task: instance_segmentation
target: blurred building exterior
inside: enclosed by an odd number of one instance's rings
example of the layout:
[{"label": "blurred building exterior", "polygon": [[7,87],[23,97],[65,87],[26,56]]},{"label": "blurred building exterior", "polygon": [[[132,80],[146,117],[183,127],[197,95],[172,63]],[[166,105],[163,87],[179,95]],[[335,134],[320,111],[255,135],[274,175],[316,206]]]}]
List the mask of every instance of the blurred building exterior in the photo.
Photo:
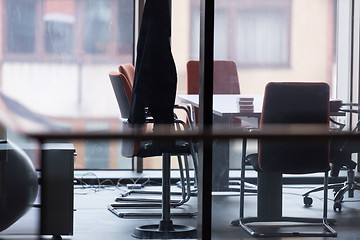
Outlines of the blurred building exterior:
[{"label": "blurred building exterior", "polygon": [[[116,69],[119,64],[133,62],[134,30],[134,1],[123,0],[0,0],[1,19],[0,30],[0,87],[3,92],[35,111],[58,118],[75,118],[118,119],[119,111],[108,76],[109,72]],[[217,0],[216,4],[215,23],[215,59],[231,59],[237,63],[241,94],[262,94],[266,83],[272,81],[294,81],[325,82],[334,87],[336,66],[336,20],[337,0]],[[178,93],[182,94],[186,93],[186,61],[199,58],[200,0],[172,0],[173,12],[172,47],[178,73]],[[118,168],[127,169],[131,167],[131,160],[122,158],[119,153],[119,141],[75,141],[75,145],[78,153],[76,168]],[[102,123],[95,120],[92,124],[82,124],[71,126],[75,128],[97,128]],[[160,161],[144,161],[144,168],[160,168]],[[107,128],[117,128],[117,124],[100,126]]]}]

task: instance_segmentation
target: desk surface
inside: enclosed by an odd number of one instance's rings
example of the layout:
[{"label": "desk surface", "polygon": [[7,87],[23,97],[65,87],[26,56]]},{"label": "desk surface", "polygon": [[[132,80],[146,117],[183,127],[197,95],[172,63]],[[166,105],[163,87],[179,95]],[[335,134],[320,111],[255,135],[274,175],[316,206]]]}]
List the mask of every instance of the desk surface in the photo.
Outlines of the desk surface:
[{"label": "desk surface", "polygon": [[[263,100],[263,95],[250,95],[228,94],[213,94],[213,113],[221,117],[251,117],[260,118],[261,116]],[[186,94],[184,95],[177,95],[177,99],[184,104],[189,104],[196,107],[199,107],[199,94]],[[254,99],[253,103],[254,109],[253,111],[248,111],[240,112],[237,103],[237,99],[240,97],[249,98],[249,97]],[[330,115],[333,116],[343,116],[346,114],[343,112],[331,112]]]},{"label": "desk surface", "polygon": [[[227,94],[217,94],[213,96],[213,112],[217,115],[223,117],[254,117],[258,118],[261,116],[263,97],[262,95],[249,95]],[[248,111],[240,112],[237,104],[237,100],[239,97],[252,98],[254,99],[253,103],[254,109],[253,111]],[[177,97],[181,103],[186,104],[190,104],[196,107],[199,107],[199,94],[190,94],[188,95],[177,95]]]}]

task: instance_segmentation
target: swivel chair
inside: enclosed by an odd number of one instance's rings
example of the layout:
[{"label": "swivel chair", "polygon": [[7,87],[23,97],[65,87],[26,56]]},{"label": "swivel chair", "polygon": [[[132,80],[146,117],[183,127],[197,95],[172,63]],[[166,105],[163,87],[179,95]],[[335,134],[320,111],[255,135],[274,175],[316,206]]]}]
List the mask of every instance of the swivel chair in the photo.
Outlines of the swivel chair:
[{"label": "swivel chair", "polygon": [[[288,139],[259,139],[258,144],[258,153],[246,156],[244,150],[241,167],[241,180],[245,179],[245,162],[250,163],[258,173],[258,213],[257,217],[244,217],[244,185],[243,181],[241,182],[240,201],[240,218],[232,222],[233,225],[240,225],[246,232],[255,237],[289,237],[310,236],[333,237],[337,236],[337,232],[328,225],[331,221],[327,219],[327,193],[329,162],[329,140],[293,139]],[[279,125],[283,128],[290,127],[294,125],[315,124],[328,130],[329,120],[329,86],[325,83],[294,83],[270,83],[266,86],[260,125],[260,130],[274,129],[274,124]],[[319,219],[312,218],[286,217],[282,216],[282,174],[298,174],[315,173],[318,172],[324,172],[324,194],[323,217]],[[325,232],[298,232],[268,231],[270,226],[262,226],[268,230],[263,229],[256,231],[248,224],[260,222],[266,222],[321,223],[326,230]],[[246,140],[244,146],[246,149]]]},{"label": "swivel chair", "polygon": [[[341,183],[329,184],[328,188],[333,189],[334,193],[334,198],[333,209],[336,213],[336,211],[341,212],[342,208],[342,203],[344,202],[344,198],[347,192],[348,198],[354,198],[354,190],[360,190],[360,186],[355,180],[355,170],[357,165],[351,158],[352,153],[360,153],[360,142],[352,140],[344,141],[337,141],[333,140],[331,143],[330,157],[331,167],[330,176],[334,178],[339,178],[339,173],[342,169],[347,171],[346,181]],[[310,190],[303,194],[303,201],[305,206],[311,206],[313,202],[312,198],[309,195],[312,193],[324,190],[322,186]],[[347,109],[346,107],[351,105],[358,107],[358,104],[342,104],[338,111],[347,113],[358,114],[358,109]],[[345,125],[342,124],[333,120],[331,121],[338,126],[337,130],[341,132]],[[360,121],[358,121],[352,131],[355,132],[359,131]]]}]

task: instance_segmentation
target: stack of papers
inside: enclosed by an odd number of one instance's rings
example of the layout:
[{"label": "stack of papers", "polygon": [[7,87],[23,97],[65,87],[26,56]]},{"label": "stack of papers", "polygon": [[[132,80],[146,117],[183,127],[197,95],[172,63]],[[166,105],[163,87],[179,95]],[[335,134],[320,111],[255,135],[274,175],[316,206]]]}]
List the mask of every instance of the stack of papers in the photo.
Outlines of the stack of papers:
[{"label": "stack of papers", "polygon": [[252,97],[239,97],[237,100],[237,105],[240,113],[241,112],[253,112],[254,110],[254,98]]}]

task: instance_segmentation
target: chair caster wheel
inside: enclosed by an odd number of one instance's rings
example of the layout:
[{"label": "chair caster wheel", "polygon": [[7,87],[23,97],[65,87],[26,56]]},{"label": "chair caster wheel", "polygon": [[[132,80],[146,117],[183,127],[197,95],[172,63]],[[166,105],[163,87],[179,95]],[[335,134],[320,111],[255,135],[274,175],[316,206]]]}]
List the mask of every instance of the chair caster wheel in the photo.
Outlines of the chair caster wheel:
[{"label": "chair caster wheel", "polygon": [[303,198],[303,202],[306,207],[307,205],[307,207],[312,205],[313,201],[314,200],[310,197],[306,196]]},{"label": "chair caster wheel", "polygon": [[342,205],[341,202],[334,202],[333,206],[333,210],[336,212],[341,212]]}]

